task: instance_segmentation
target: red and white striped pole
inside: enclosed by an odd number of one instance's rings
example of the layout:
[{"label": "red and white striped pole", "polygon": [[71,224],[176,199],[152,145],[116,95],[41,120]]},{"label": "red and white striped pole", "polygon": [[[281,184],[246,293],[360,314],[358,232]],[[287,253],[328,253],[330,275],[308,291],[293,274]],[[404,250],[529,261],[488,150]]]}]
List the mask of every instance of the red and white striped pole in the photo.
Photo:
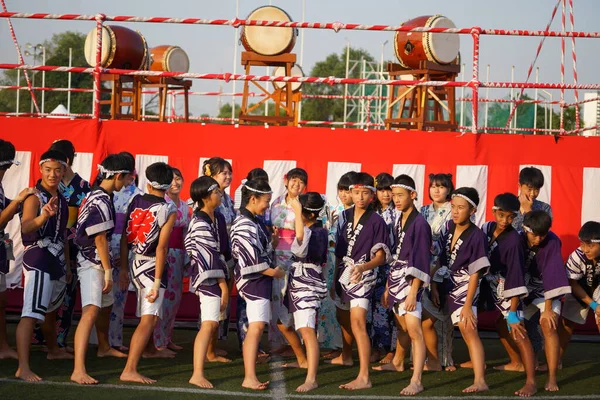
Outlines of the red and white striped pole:
[{"label": "red and white striped pole", "polygon": [[472,79],[470,83],[473,92],[472,97],[472,133],[478,133],[478,92],[480,84],[479,77],[479,63],[480,41],[480,36],[482,29],[479,27],[473,27],[471,33],[473,40],[473,66]]},{"label": "red and white striped pole", "polygon": [[[574,84],[578,83],[577,65],[576,48],[575,38],[572,38],[572,50],[573,66],[573,70]],[[570,20],[571,31],[574,31],[574,19],[573,0],[569,0],[569,4]],[[578,130],[580,127],[580,123],[579,106],[576,106],[575,111],[575,130]],[[574,92],[575,99],[575,103],[579,103],[579,94],[577,89],[575,89]]]},{"label": "red and white striped pole", "polygon": [[[561,39],[561,65],[560,69],[561,75],[561,84],[565,85],[564,84],[565,80],[565,40],[564,35]],[[561,89],[560,104],[560,125],[559,127],[561,136],[564,133],[564,109],[565,101],[564,97],[565,93],[564,89],[565,88]],[[566,32],[566,0],[562,0],[562,32]]]},{"label": "red and white striped pole", "polygon": [[100,110],[101,88],[101,74],[102,68],[101,64],[102,60],[102,44],[103,22],[106,17],[104,14],[97,14],[95,17],[97,30],[96,35],[96,61],[94,70],[93,74],[94,78],[94,84],[93,91],[94,89],[93,102],[93,118],[99,122],[100,116]]}]

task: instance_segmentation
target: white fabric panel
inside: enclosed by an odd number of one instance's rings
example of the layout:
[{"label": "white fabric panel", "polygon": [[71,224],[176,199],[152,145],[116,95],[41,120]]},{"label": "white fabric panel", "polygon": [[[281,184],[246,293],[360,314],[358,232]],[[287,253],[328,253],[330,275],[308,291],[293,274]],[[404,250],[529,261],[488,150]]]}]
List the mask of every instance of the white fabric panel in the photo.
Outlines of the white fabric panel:
[{"label": "white fabric panel", "polygon": [[326,185],[326,195],[328,203],[333,207],[337,206],[339,202],[337,195],[337,184],[341,176],[348,172],[352,171],[359,172],[361,171],[361,163],[339,162],[328,162],[327,178]]},{"label": "white fabric panel", "polygon": [[[22,163],[18,166],[13,166],[7,170],[3,180],[3,185],[6,197],[12,199],[23,189],[29,186],[30,174],[31,153],[16,151],[16,159]],[[9,269],[7,276],[7,288],[21,286],[22,270],[22,262],[23,248],[20,231],[20,218],[16,214],[12,221],[8,223],[5,232],[8,233],[13,241],[15,260],[10,262]]]},{"label": "white fabric panel", "polygon": [[267,173],[269,177],[269,184],[273,192],[272,201],[286,192],[284,180],[284,176],[287,172],[296,167],[296,161],[292,160],[264,160],[263,168]]},{"label": "white fabric panel", "polygon": [[487,192],[488,170],[488,165],[474,165],[462,166],[457,166],[456,183],[457,188],[464,187],[472,187],[477,190],[480,198],[480,202],[475,215],[475,222],[477,226],[482,226],[485,220],[487,205]]},{"label": "white fabric panel", "polygon": [[421,164],[393,164],[392,174],[394,178],[402,174],[405,174],[411,177],[415,181],[416,189],[418,194],[418,198],[415,204],[417,211],[423,204],[423,199],[428,197],[424,190],[425,184],[425,165]]},{"label": "white fabric panel", "polygon": [[[199,164],[199,168],[198,177],[204,176],[204,173],[202,168],[203,164],[206,160],[210,159],[210,157],[201,157],[200,160]],[[225,189],[225,193],[226,193],[229,195],[231,195],[231,186]],[[233,167],[233,163],[231,159],[224,159],[227,161],[232,165],[232,169]],[[232,178],[232,184],[234,182]]]},{"label": "white fabric panel", "polygon": [[[92,168],[93,159],[94,153],[85,153],[77,152],[74,158],[72,167],[73,171],[78,173],[82,178],[88,181],[93,180],[96,176],[97,170],[97,166],[93,166],[96,168]],[[93,176],[91,175],[93,170]]]},{"label": "white fabric panel", "polygon": [[157,155],[153,155],[138,154],[136,157],[136,169],[139,175],[139,179],[138,188],[144,192],[146,192],[146,188],[147,180],[145,173],[146,168],[150,165],[156,162],[163,162],[168,163],[168,156]]},{"label": "white fabric panel", "polygon": [[551,204],[551,200],[552,166],[538,165],[530,164],[525,165],[520,165],[519,171],[526,167],[535,167],[541,170],[544,177],[544,186],[541,188],[540,193],[537,199],[546,203]]},{"label": "white fabric panel", "polygon": [[581,222],[582,224],[588,221],[600,221],[600,206],[597,199],[600,192],[600,168],[583,168],[583,194],[582,199]]}]

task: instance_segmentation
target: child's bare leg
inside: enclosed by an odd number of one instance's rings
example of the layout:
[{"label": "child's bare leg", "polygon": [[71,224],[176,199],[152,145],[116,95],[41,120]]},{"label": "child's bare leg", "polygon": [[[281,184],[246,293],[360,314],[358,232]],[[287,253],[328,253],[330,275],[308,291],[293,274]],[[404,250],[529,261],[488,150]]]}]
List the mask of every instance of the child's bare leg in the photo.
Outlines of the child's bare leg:
[{"label": "child's bare leg", "polygon": [[83,306],[82,314],[75,333],[74,344],[74,353],[75,358],[74,363],[74,368],[70,379],[75,382],[81,384],[96,384],[99,382],[87,374],[85,363],[86,354],[89,341],[90,333],[99,313],[99,307],[92,305]]},{"label": "child's bare leg", "polygon": [[15,376],[20,379],[27,381],[41,381],[42,379],[36,374],[31,371],[29,363],[30,348],[31,340],[37,320],[29,317],[22,317],[17,327],[16,334],[17,349],[19,362],[17,371],[16,371]]},{"label": "child's bare leg", "polygon": [[138,383],[151,384],[157,381],[139,374],[137,369],[139,361],[153,333],[154,327],[159,317],[152,315],[142,315],[140,322],[133,335],[131,340],[129,352],[126,365],[120,377],[122,381],[136,382]]},{"label": "child's bare leg", "polygon": [[468,347],[471,362],[472,362],[474,373],[474,383],[462,391],[465,393],[469,393],[485,391],[489,389],[485,381],[485,355],[483,345],[479,336],[477,328],[468,327],[462,320],[459,324],[459,328],[464,339]]},{"label": "child's bare leg", "polygon": [[[519,350],[522,361],[523,359],[524,370],[526,373],[526,384],[514,394],[523,397],[529,397],[534,395],[537,391],[536,381],[535,377],[536,371],[536,361],[533,347],[528,335],[525,333],[524,337],[518,336],[513,340]],[[511,334],[509,339],[513,341]]]},{"label": "child's bare leg", "polygon": [[307,368],[307,360],[305,352],[301,342],[296,332],[293,327],[286,327],[279,320],[277,326],[279,330],[283,335],[289,344],[293,351],[296,357],[297,361],[296,363],[287,363],[283,366],[286,367]]},{"label": "child's bare leg", "polygon": [[558,334],[556,328],[552,328],[547,320],[541,320],[541,326],[545,341],[545,351],[548,368],[548,376],[545,388],[546,391],[558,391],[559,389],[557,382],[557,375],[560,353],[560,346]]},{"label": "child's bare leg", "polygon": [[6,314],[7,296],[7,292],[0,292],[0,359],[18,359],[18,353],[10,347],[7,340]]},{"label": "child's bare leg", "polygon": [[525,369],[518,346],[512,338],[508,330],[508,326],[506,320],[501,314],[496,321],[496,329],[499,334],[501,343],[508,353],[510,360],[509,364],[493,367],[497,370],[501,370],[523,372]]},{"label": "child's bare leg", "polygon": [[210,362],[214,362],[227,363],[231,362],[232,360],[226,357],[227,352],[223,350],[217,349],[216,344],[217,346],[218,327],[213,333],[210,339],[206,355],[206,361]]},{"label": "child's bare leg", "polygon": [[435,327],[436,318],[431,315],[425,310],[423,310],[422,317],[422,327],[424,340],[426,347],[426,353],[427,359],[424,370],[429,371],[441,371],[442,367],[440,362],[438,350],[438,336]]},{"label": "child's bare leg", "polygon": [[315,329],[307,327],[304,327],[299,330],[306,347],[307,365],[307,374],[305,382],[296,389],[297,392],[307,392],[318,387],[317,381],[316,380],[319,361],[319,345],[316,334]]},{"label": "child's bare leg", "polygon": [[47,360],[63,359],[74,359],[74,356],[66,351],[66,349],[59,347],[57,339],[56,320],[56,315],[57,311],[52,311],[54,312],[47,313],[45,320],[41,325],[41,329],[48,349]]},{"label": "child's bare leg", "polygon": [[353,335],[357,343],[360,367],[359,368],[359,373],[356,379],[339,387],[343,389],[356,390],[370,388],[371,384],[369,377],[369,367],[371,346],[370,339],[366,330],[366,326],[367,310],[359,306],[350,308],[351,327]]},{"label": "child's bare leg", "polygon": [[404,318],[397,316],[399,315],[394,314],[397,327],[397,332],[396,349],[391,363],[374,366],[373,369],[380,371],[395,371],[399,372],[404,371],[405,367],[404,362],[406,355],[410,350],[410,338],[408,334]]},{"label": "child's bare leg", "polygon": [[193,368],[194,368],[192,377],[190,378],[189,383],[204,388],[213,388],[213,385],[204,377],[204,366],[207,355],[207,351],[212,338],[218,327],[218,322],[214,321],[203,321],[200,330],[197,335],[194,343]]},{"label": "child's bare leg", "polygon": [[264,329],[265,323],[263,322],[253,322],[249,324],[245,339],[243,343],[243,357],[245,373],[245,377],[241,387],[257,390],[266,390],[268,386],[269,382],[260,382],[256,375],[256,363],[259,343]]},{"label": "child's bare leg", "polygon": [[405,324],[412,344],[413,354],[413,374],[410,383],[399,393],[403,395],[414,395],[423,391],[424,389],[421,381],[424,368],[426,353],[426,348],[422,328],[421,319],[411,314],[406,314],[402,317],[405,321]]},{"label": "child's bare leg", "polygon": [[571,339],[573,333],[576,327],[575,323],[565,318],[560,318],[558,325],[558,331],[560,346],[560,354],[559,359],[562,360],[565,351]]},{"label": "child's bare leg", "polygon": [[97,357],[106,357],[127,358],[126,354],[110,346],[109,337],[110,316],[112,309],[112,305],[100,309],[98,316],[95,323],[96,330],[98,341]]},{"label": "child's bare leg", "polygon": [[329,363],[338,365],[351,366],[353,365],[352,352],[352,346],[354,339],[351,326],[350,315],[350,311],[341,309],[336,307],[336,314],[337,320],[341,327],[343,344],[342,351],[340,355],[327,361]]}]

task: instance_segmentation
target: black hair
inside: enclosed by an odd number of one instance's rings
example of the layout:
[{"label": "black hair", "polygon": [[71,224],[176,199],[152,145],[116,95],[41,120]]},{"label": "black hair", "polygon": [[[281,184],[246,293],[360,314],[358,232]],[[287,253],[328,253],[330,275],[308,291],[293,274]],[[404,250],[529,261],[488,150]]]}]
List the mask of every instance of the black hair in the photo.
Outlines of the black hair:
[{"label": "black hair", "polygon": [[233,174],[233,170],[230,162],[220,157],[212,157],[211,159],[205,160],[203,164],[202,169],[204,175],[213,177],[224,171],[227,167]]},{"label": "black hair", "polygon": [[494,205],[498,210],[507,212],[511,212],[516,214],[519,213],[520,207],[520,202],[518,198],[515,194],[507,192],[502,194],[497,195],[494,200]]},{"label": "black hair", "polygon": [[[245,208],[249,202],[252,197],[260,198],[260,197],[268,194],[260,192],[272,192],[271,188],[268,182],[262,179],[260,179],[247,181],[242,187],[242,198],[240,208],[241,209]],[[257,190],[258,192],[248,189],[248,187]]]},{"label": "black hair", "polygon": [[[477,206],[479,205],[480,199],[479,195],[476,189],[471,187],[462,187],[453,191],[452,196],[456,195],[460,195],[465,196],[473,202]],[[470,209],[475,208],[471,203],[469,203],[469,207]]]},{"label": "black hair", "polygon": [[252,180],[261,179],[265,180],[268,182],[269,181],[269,177],[267,173],[264,169],[260,168],[255,168],[248,172],[246,179],[248,181]]},{"label": "black hair", "polygon": [[[101,163],[101,164],[105,169],[113,171],[128,171],[131,175],[134,171],[130,169],[130,165],[129,161],[126,156],[120,154],[111,154],[106,157]],[[103,176],[105,174],[99,173],[100,182],[104,179],[115,179],[117,175],[113,175],[109,177]]]},{"label": "black hair", "polygon": [[[167,164],[163,162],[157,162],[152,164],[147,167],[145,173],[146,177],[149,182],[155,182],[161,185],[170,185],[173,180],[173,173],[172,168]],[[156,190],[161,190],[160,188]]]},{"label": "black hair", "polygon": [[547,235],[552,225],[552,219],[550,215],[546,212],[542,210],[536,210],[528,212],[524,215],[523,222],[523,226],[530,228],[534,235],[539,236],[543,236]]},{"label": "black hair", "polygon": [[544,183],[544,176],[541,170],[535,167],[525,167],[520,171],[519,176],[519,185],[527,185],[539,190],[543,187]]},{"label": "black hair", "polygon": [[128,162],[128,170],[132,171],[132,174],[136,173],[135,174],[134,182],[136,186],[139,186],[139,175],[136,171],[136,160],[134,156],[130,153],[126,151],[123,151],[118,154],[126,158]]},{"label": "black hair", "polygon": [[590,242],[593,240],[600,240],[600,222],[593,221],[589,221],[584,223],[579,232],[578,236],[580,241],[585,242]]},{"label": "black hair", "polygon": [[397,184],[409,186],[415,189],[416,191],[416,187],[414,179],[408,175],[404,174],[401,174],[395,178],[393,184]]},{"label": "black hair", "polygon": [[308,175],[306,171],[304,169],[300,168],[294,168],[287,172],[288,173],[284,176],[288,181],[295,178],[300,179],[306,185],[308,185]]},{"label": "black hair", "polygon": [[[308,192],[299,196],[299,201],[302,206],[302,213],[307,219],[312,221],[318,218],[322,210],[325,205],[325,201],[319,193],[315,192]],[[320,211],[313,211],[317,209]],[[311,208],[313,210],[307,210]]]},{"label": "black hair", "polygon": [[66,163],[67,163],[67,156],[63,153],[57,150],[49,150],[47,151],[41,155],[40,160],[40,161],[48,159],[52,159]]},{"label": "black hair", "polygon": [[196,179],[191,183],[190,190],[190,196],[192,201],[198,205],[196,211],[198,211],[205,206],[203,200],[209,197],[212,191],[209,192],[209,188],[214,185],[217,185],[216,189],[220,188],[217,182],[213,177],[203,176]]},{"label": "black hair", "polygon": [[[379,174],[375,177],[375,186],[377,190],[391,190],[391,186],[394,182],[393,176],[388,173],[383,172]],[[376,210],[380,210],[382,206],[376,195],[373,201],[373,205]]]},{"label": "black hair", "polygon": [[75,148],[72,142],[68,140],[57,140],[52,143],[49,149],[52,150],[57,150],[61,152],[66,155],[67,159],[67,165],[72,166],[75,155]]},{"label": "black hair", "polygon": [[[429,189],[435,184],[447,188],[448,190],[446,198],[446,202],[451,200],[451,195],[454,190],[454,185],[452,181],[452,174],[439,173],[435,174],[429,174]],[[432,196],[431,198],[430,190],[428,190],[429,199],[433,201]]]},{"label": "black hair", "polygon": [[178,176],[183,182],[184,180],[184,178],[181,172],[178,168],[172,167],[172,169],[174,176]]},{"label": "black hair", "polygon": [[[16,155],[16,151],[14,145],[10,142],[0,139],[0,162],[4,162],[13,161]],[[12,163],[0,166],[0,170],[6,170],[12,166]]]},{"label": "black hair", "polygon": [[374,179],[372,176],[365,172],[359,172],[354,175],[352,180],[351,185],[357,185],[370,186],[374,187]]},{"label": "black hair", "polygon": [[337,190],[343,190],[347,191],[355,178],[355,175],[358,173],[354,171],[350,171],[342,175],[339,180],[337,186]]}]

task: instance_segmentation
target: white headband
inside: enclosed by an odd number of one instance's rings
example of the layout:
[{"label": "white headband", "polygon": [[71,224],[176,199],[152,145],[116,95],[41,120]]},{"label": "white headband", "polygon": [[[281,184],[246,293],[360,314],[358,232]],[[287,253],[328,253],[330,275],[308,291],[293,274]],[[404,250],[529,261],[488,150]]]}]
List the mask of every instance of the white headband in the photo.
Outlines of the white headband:
[{"label": "white headband", "polygon": [[131,174],[131,171],[127,170],[110,170],[106,169],[103,165],[99,164],[97,166],[98,170],[105,178],[109,178],[114,175],[121,174]]},{"label": "white headband", "polygon": [[589,240],[590,242],[595,243],[600,243],[600,239],[593,239]]},{"label": "white headband", "polygon": [[218,188],[219,185],[218,184],[215,184],[211,185],[208,189],[209,194],[211,192],[217,188]]},{"label": "white headband", "polygon": [[323,208],[324,207],[317,208],[313,208],[303,207],[303,209],[311,212],[320,212]]},{"label": "white headband", "polygon": [[523,225],[523,228],[525,231],[533,234],[533,230],[529,227],[525,225]]},{"label": "white headband", "polygon": [[153,182],[148,182],[154,189],[161,190],[165,190],[169,189],[171,185],[169,184],[161,184],[155,181],[151,181]]},{"label": "white headband", "polygon": [[43,163],[48,162],[57,162],[61,164],[66,167],[68,167],[67,163],[61,160],[59,160],[51,158],[47,158],[40,161],[39,163],[40,167]]},{"label": "white headband", "polygon": [[468,197],[462,194],[452,194],[451,198],[459,197],[464,199],[475,208],[477,208],[477,206],[473,200],[472,200]]},{"label": "white headband", "polygon": [[[506,211],[508,210],[503,210],[501,208],[497,206],[493,206],[492,209],[492,211],[502,210],[502,211]],[[519,211],[517,210],[511,210],[513,211],[509,211],[515,214],[518,214]]]},{"label": "white headband", "polygon": [[376,192],[376,188],[372,186],[368,185],[356,184],[349,186],[349,190],[351,190],[355,188],[359,189],[360,188],[365,188],[371,190],[372,192]]},{"label": "white headband", "polygon": [[416,192],[416,189],[408,185],[400,184],[393,184],[389,187],[394,188],[403,188],[407,190],[412,192]]},{"label": "white headband", "polygon": [[17,165],[17,166],[21,164],[21,162],[15,159],[11,160],[9,160],[0,162],[0,166],[9,165],[7,164],[12,164]]},{"label": "white headband", "polygon": [[263,191],[256,189],[249,187],[251,186],[245,185],[243,187],[253,192],[261,194],[271,194],[274,192],[270,191]]}]

